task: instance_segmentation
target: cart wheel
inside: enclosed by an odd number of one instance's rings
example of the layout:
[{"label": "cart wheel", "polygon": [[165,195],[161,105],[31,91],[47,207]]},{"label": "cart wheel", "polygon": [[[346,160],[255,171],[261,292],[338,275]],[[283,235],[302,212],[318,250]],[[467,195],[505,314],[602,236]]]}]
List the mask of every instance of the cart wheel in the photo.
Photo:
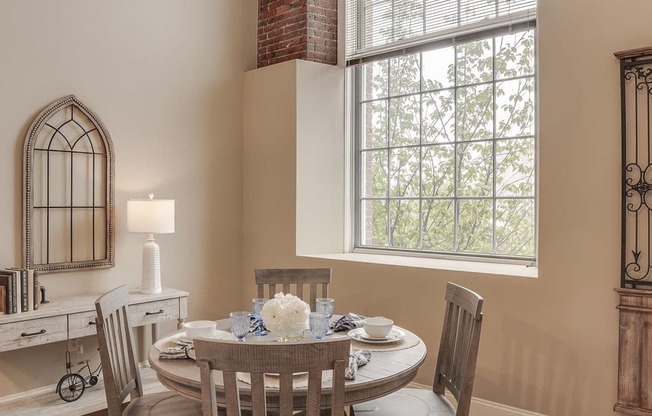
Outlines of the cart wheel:
[{"label": "cart wheel", "polygon": [[98,381],[98,377],[94,375],[91,375],[89,379],[89,384],[92,386],[96,385]]},{"label": "cart wheel", "polygon": [[59,381],[57,386],[57,390],[61,399],[67,402],[71,402],[76,400],[80,398],[84,391],[85,387],[85,382],[83,377],[76,373],[68,374],[62,377]]}]

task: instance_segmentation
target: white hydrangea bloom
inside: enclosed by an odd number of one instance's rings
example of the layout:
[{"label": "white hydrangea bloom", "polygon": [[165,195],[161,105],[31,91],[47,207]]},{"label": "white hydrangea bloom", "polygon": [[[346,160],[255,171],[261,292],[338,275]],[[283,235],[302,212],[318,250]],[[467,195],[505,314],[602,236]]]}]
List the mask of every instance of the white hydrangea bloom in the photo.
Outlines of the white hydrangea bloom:
[{"label": "white hydrangea bloom", "polygon": [[261,314],[265,327],[271,331],[278,334],[287,334],[300,333],[309,327],[309,317],[310,309],[308,304],[296,296],[289,294],[281,293],[275,294],[274,298],[265,303],[262,309]]}]

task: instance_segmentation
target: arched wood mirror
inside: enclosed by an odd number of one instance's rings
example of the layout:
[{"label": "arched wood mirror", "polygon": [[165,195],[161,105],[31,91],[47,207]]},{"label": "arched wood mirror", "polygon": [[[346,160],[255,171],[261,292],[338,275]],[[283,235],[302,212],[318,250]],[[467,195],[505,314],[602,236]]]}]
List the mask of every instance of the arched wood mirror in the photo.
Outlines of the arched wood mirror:
[{"label": "arched wood mirror", "polygon": [[74,96],[70,95],[57,100],[46,107],[33,121],[27,133],[24,145],[23,202],[25,267],[42,271],[58,271],[110,267],[114,266],[114,171],[113,148],[109,133],[97,115]]}]

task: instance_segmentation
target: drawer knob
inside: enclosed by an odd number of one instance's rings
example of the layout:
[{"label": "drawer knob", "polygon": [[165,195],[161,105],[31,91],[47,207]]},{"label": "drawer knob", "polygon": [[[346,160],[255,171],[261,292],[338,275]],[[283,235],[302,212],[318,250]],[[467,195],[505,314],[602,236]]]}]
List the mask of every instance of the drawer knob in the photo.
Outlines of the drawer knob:
[{"label": "drawer knob", "polygon": [[90,321],[89,320],[88,325],[96,325],[96,322],[94,321]]},{"label": "drawer knob", "polygon": [[24,332],[21,334],[21,337],[26,337],[38,335],[44,334],[46,333],[46,329],[41,329],[40,331],[32,333],[28,333]]},{"label": "drawer knob", "polygon": [[163,309],[158,310],[160,311],[154,312],[147,312],[144,314],[148,316],[151,315],[155,315],[162,314],[164,312]]}]

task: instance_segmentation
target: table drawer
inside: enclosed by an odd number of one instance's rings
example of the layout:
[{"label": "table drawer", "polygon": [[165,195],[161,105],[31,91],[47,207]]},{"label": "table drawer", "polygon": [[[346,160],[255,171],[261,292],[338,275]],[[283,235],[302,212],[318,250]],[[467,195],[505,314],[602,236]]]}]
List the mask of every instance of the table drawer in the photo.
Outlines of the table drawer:
[{"label": "table drawer", "polygon": [[22,348],[65,340],[67,339],[67,315],[62,315],[30,320],[0,324],[0,351],[4,351]]},{"label": "table drawer", "polygon": [[171,320],[179,320],[179,298],[169,299],[130,305],[129,308],[130,318],[132,326],[138,326],[156,323]]},{"label": "table drawer", "polygon": [[68,322],[70,334],[69,335],[71,339],[81,337],[97,335],[95,322],[96,316],[96,312],[92,312],[84,312],[76,313],[68,315]]}]

